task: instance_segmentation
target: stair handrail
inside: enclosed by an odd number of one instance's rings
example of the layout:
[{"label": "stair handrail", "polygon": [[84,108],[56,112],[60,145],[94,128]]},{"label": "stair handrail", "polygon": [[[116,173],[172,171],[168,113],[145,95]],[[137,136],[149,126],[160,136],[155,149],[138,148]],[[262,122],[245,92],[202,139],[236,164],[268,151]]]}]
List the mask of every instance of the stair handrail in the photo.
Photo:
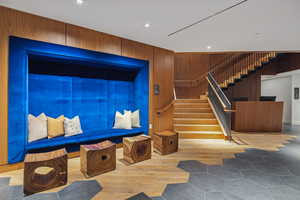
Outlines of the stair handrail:
[{"label": "stair handrail", "polygon": [[159,116],[160,115],[168,110],[172,107],[175,102],[177,98],[175,87],[173,87],[173,100],[168,104],[161,108],[156,110],[156,112]]},{"label": "stair handrail", "polygon": [[210,71],[209,73],[208,73],[206,78],[209,84],[210,85],[217,96],[220,102],[225,110],[231,110],[231,103],[227,97],[224,93],[222,89],[221,89],[219,85],[212,75]]},{"label": "stair handrail", "polygon": [[231,109],[231,103],[218,84],[210,72],[209,72],[207,76],[208,86],[208,98],[211,105],[219,121],[224,133],[231,142],[232,137],[231,136],[231,112],[233,112]]}]

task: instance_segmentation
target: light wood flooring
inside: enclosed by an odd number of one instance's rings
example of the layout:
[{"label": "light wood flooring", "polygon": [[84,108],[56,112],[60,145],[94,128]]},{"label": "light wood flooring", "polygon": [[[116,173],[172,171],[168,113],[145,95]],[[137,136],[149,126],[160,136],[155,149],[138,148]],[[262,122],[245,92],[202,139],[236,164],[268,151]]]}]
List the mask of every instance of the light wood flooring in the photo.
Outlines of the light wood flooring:
[{"label": "light wood flooring", "polygon": [[[176,183],[183,183],[188,182],[189,174],[176,166],[180,161],[187,160],[197,160],[205,164],[212,165],[222,165],[225,158],[234,158],[236,153],[244,152],[246,148],[256,148],[271,151],[276,151],[296,136],[289,136],[291,135],[266,133],[264,134],[256,134],[234,133],[234,139],[242,145],[218,139],[181,139],[179,143],[179,152],[165,156],[161,156],[155,153],[152,154],[152,159],[139,163],[133,165],[127,166],[120,161],[123,152],[121,148],[117,150],[117,170],[92,178],[88,180],[97,180],[103,188],[93,199],[102,200],[122,200],[139,193],[143,192],[152,197],[159,196],[162,194],[167,184]],[[69,159],[69,166],[68,184],[78,180],[86,180],[80,171],[80,162],[79,158]],[[10,185],[23,185],[23,170],[17,170],[0,174],[0,177],[11,177]],[[66,186],[54,189],[46,192],[56,192]]]}]

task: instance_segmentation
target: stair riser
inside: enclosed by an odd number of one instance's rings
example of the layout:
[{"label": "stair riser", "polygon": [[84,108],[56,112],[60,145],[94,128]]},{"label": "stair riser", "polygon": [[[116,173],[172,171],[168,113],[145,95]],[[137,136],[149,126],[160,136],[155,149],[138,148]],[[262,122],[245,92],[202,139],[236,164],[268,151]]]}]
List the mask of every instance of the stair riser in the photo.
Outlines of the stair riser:
[{"label": "stair riser", "polygon": [[198,124],[202,125],[206,124],[211,125],[216,125],[218,124],[217,120],[187,120],[189,119],[185,120],[181,120],[183,119],[177,120],[179,119],[175,119],[173,120],[175,124]]},{"label": "stair riser", "polygon": [[222,131],[221,127],[219,126],[174,126],[174,129],[177,131]]},{"label": "stair riser", "polygon": [[208,103],[208,100],[193,99],[178,99],[177,98],[176,103]]},{"label": "stair riser", "polygon": [[215,117],[213,113],[196,113],[198,114],[192,113],[185,113],[183,114],[175,113],[173,114],[174,118],[204,118],[211,119],[215,119]]},{"label": "stair riser", "polygon": [[209,104],[208,103],[204,103],[190,104],[186,103],[184,104],[176,104],[174,105],[176,110],[176,108],[210,108]]},{"label": "stair riser", "polygon": [[175,108],[175,113],[212,113],[212,110],[209,108],[200,108],[202,109],[196,108]]}]

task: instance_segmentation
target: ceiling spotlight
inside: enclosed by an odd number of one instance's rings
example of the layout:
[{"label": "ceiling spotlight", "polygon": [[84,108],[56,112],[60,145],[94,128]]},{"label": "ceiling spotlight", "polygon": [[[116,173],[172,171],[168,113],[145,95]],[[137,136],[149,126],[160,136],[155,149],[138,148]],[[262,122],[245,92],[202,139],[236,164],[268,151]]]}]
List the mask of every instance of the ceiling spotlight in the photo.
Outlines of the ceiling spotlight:
[{"label": "ceiling spotlight", "polygon": [[76,0],[76,2],[78,5],[82,5],[84,2],[84,0]]},{"label": "ceiling spotlight", "polygon": [[144,26],[145,28],[149,28],[150,26],[149,22],[148,24],[147,22]]},{"label": "ceiling spotlight", "polygon": [[211,46],[207,46],[207,49],[211,49]]}]

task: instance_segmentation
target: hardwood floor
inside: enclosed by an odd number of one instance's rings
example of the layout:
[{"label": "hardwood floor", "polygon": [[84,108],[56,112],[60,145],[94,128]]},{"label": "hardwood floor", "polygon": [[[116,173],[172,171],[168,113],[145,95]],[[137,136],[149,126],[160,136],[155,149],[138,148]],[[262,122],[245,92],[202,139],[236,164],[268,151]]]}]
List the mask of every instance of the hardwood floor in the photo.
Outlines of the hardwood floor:
[{"label": "hardwood floor", "polygon": [[[257,134],[235,133],[233,137],[245,145],[239,145],[235,143],[222,140],[206,139],[181,139],[179,143],[179,152],[165,156],[161,156],[155,153],[151,154],[153,159],[127,166],[120,160],[123,156],[123,149],[117,149],[117,170],[88,179],[90,180],[97,180],[103,188],[93,199],[114,200],[118,200],[125,199],[141,192],[153,197],[157,196],[161,196],[167,184],[178,183],[184,183],[188,181],[190,174],[187,172],[177,167],[179,162],[185,160],[196,160],[208,165],[222,165],[225,158],[235,158],[236,153],[244,152],[246,148],[257,148],[270,151],[275,151],[295,137],[290,135],[280,134]],[[71,158],[68,163],[69,167],[68,184],[80,180],[86,180],[80,171],[80,158]],[[10,185],[23,185],[23,170],[17,170],[0,174],[0,177],[11,177]],[[65,186],[53,189],[45,192],[55,192],[65,187]]]}]

